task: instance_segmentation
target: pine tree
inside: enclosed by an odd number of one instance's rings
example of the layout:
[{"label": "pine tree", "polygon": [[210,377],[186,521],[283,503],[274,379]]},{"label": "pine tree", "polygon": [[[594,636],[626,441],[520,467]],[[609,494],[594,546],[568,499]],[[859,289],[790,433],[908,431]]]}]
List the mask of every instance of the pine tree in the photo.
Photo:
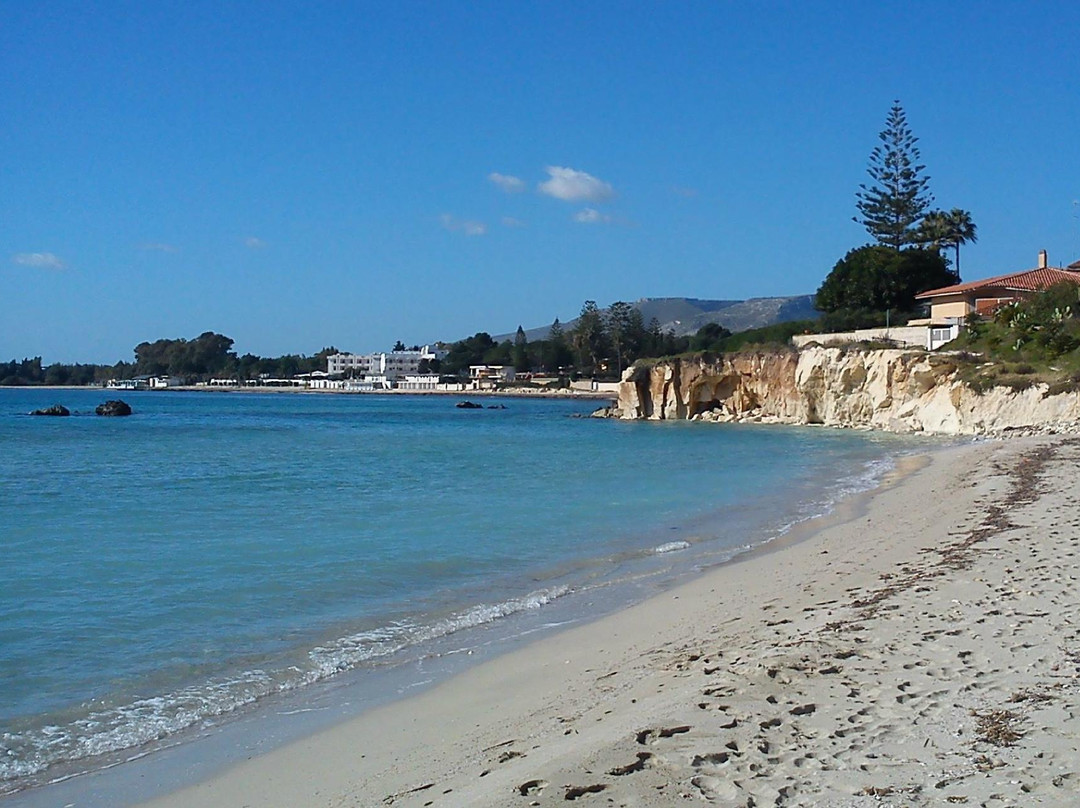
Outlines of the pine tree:
[{"label": "pine tree", "polygon": [[519,324],[515,337],[512,355],[516,372],[522,373],[530,371],[530,364],[528,354],[528,341],[523,328]]},{"label": "pine tree", "polygon": [[622,370],[624,365],[624,357],[632,339],[631,328],[632,328],[631,315],[635,310],[631,304],[621,301],[615,301],[607,310],[605,319],[608,333],[616,354],[616,366],[617,374],[621,377]]},{"label": "pine tree", "polygon": [[585,300],[577,322],[571,333],[571,342],[575,351],[578,370],[583,372],[594,373],[604,355],[607,334],[603,317],[595,301]]},{"label": "pine tree", "polygon": [[547,372],[558,372],[561,367],[572,363],[572,357],[568,346],[563,328],[558,318],[555,318],[550,328],[548,340],[545,342],[544,363]]},{"label": "pine tree", "polygon": [[857,206],[860,216],[853,219],[863,225],[878,244],[898,250],[905,246],[919,242],[918,224],[934,198],[927,189],[929,177],[924,175],[925,165],[918,164],[920,153],[916,145],[918,141],[912,134],[899,101],[895,101],[886,122],[886,128],[878,134],[881,142],[871,153],[867,172],[874,182],[870,185],[861,184],[857,197]]}]

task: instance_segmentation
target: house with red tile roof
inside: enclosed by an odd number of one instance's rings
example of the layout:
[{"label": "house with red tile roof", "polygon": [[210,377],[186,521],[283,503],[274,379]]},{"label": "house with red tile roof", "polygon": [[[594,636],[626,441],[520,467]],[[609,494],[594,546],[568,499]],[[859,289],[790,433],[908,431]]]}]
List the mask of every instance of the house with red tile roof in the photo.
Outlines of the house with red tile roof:
[{"label": "house with red tile roof", "polygon": [[927,319],[909,322],[909,325],[926,325],[930,327],[929,349],[935,349],[956,337],[968,316],[974,314],[990,316],[1001,306],[1030,296],[1063,281],[1080,284],[1080,260],[1065,267],[1049,267],[1046,250],[1041,250],[1038,257],[1038,265],[1032,269],[926,291],[916,295],[916,300],[929,304],[931,314]]}]

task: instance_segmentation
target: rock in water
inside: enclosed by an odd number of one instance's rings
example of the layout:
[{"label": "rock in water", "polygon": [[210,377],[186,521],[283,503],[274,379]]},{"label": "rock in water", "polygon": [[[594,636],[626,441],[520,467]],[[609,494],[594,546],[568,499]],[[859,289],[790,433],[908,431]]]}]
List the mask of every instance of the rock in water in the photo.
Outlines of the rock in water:
[{"label": "rock in water", "polygon": [[462,409],[483,409],[483,405],[472,402],[468,400],[457,403],[455,406]]},{"label": "rock in water", "polygon": [[61,404],[55,404],[47,408],[38,409],[31,412],[30,415],[41,416],[69,416],[70,414],[69,410]]},{"label": "rock in water", "polygon": [[132,414],[132,409],[127,403],[121,400],[109,400],[99,405],[95,409],[96,414],[102,416],[127,416]]}]

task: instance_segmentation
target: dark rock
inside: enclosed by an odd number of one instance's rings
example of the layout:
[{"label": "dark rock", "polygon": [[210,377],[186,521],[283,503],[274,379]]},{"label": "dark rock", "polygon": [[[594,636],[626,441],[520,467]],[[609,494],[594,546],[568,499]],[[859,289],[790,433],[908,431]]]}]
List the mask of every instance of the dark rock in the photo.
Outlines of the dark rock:
[{"label": "dark rock", "polygon": [[121,400],[109,400],[99,405],[95,409],[96,414],[102,416],[127,416],[132,414],[132,409],[127,403]]},{"label": "dark rock", "polygon": [[469,401],[463,401],[454,405],[458,408],[465,409],[483,409],[483,405],[479,404]]},{"label": "dark rock", "polygon": [[37,416],[69,416],[70,412],[67,408],[59,404],[55,404],[47,408],[34,410],[29,414]]}]

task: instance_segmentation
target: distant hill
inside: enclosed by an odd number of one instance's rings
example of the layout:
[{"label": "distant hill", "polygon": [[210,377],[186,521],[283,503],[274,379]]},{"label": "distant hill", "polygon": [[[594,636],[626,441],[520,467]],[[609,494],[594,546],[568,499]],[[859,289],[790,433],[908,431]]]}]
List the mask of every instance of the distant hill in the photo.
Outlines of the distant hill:
[{"label": "distant hill", "polygon": [[[712,300],[676,297],[666,298],[643,298],[631,304],[640,311],[646,326],[654,317],[661,325],[661,329],[681,336],[695,333],[707,323],[718,323],[732,332],[736,332],[795,320],[816,319],[820,314],[813,308],[813,295],[787,297],[754,298],[747,300]],[[528,341],[546,339],[550,331],[549,325],[525,330]],[[577,318],[566,320],[559,320],[567,331],[576,324]],[[515,338],[512,333],[495,336],[496,342]]]}]

